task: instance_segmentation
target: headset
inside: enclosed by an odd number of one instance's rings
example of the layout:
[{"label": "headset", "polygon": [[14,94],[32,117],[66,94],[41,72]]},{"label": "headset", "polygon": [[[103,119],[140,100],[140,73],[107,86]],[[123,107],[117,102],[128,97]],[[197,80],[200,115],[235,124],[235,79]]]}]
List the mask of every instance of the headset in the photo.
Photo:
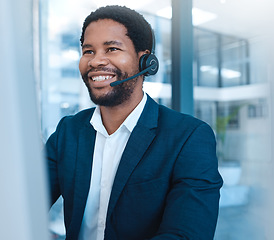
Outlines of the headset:
[{"label": "headset", "polygon": [[145,54],[140,57],[139,64],[139,70],[140,72],[128,78],[110,83],[110,86],[114,87],[122,83],[133,79],[141,75],[147,76],[151,75],[155,75],[157,73],[159,66],[159,62],[157,58],[154,53],[155,53],[155,36],[153,30],[151,30],[152,34],[152,50],[150,54]]}]

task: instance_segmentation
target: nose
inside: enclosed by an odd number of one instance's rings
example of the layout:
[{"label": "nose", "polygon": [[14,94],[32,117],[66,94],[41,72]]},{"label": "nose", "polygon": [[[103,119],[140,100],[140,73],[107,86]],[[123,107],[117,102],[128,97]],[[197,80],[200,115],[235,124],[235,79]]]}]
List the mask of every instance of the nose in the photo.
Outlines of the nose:
[{"label": "nose", "polygon": [[90,58],[88,63],[89,67],[98,68],[96,67],[104,66],[108,65],[109,61],[109,60],[105,55],[104,53],[97,53],[95,54]]}]

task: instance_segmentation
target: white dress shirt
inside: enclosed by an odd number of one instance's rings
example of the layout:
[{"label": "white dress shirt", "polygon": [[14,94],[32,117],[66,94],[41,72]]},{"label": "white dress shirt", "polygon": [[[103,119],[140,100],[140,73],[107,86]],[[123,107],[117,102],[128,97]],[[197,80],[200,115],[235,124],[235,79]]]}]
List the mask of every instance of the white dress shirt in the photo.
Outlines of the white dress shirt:
[{"label": "white dress shirt", "polygon": [[144,108],[147,98],[146,94],[144,94],[143,99],[114,133],[110,135],[107,132],[102,122],[100,111],[100,108],[97,106],[90,121],[97,133],[96,136],[94,151],[93,156],[92,171],[90,188],[83,219],[80,233],[79,240],[104,240],[104,233],[107,211],[112,187],[118,166],[125,147],[132,131],[136,125],[139,118]]}]

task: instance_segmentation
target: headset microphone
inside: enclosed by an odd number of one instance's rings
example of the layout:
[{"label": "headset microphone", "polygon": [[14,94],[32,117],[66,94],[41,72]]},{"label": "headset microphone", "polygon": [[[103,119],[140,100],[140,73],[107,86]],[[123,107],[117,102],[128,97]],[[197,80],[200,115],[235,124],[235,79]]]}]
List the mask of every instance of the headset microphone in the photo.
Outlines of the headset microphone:
[{"label": "headset microphone", "polygon": [[[128,78],[110,83],[110,86],[114,87],[122,83],[133,79],[139,76],[144,74],[145,76],[149,75],[153,75],[157,73],[159,65],[158,60],[155,55],[151,54],[144,54],[140,59],[140,72]],[[145,58],[146,58],[146,63],[144,64],[143,62]],[[147,68],[143,69],[144,65]],[[143,63],[143,66],[142,64]],[[141,70],[142,69],[144,70]]]},{"label": "headset microphone", "polygon": [[[138,77],[143,74],[146,76],[151,75],[153,75],[157,73],[159,66],[158,59],[152,54],[144,54],[146,55],[150,55],[148,56],[150,59],[150,65],[146,68],[140,72],[130,77],[119,81],[113,82],[109,85],[112,87],[116,86],[122,83],[130,80],[134,78]],[[141,59],[140,62],[141,64]],[[141,70],[141,67],[140,68]]]}]

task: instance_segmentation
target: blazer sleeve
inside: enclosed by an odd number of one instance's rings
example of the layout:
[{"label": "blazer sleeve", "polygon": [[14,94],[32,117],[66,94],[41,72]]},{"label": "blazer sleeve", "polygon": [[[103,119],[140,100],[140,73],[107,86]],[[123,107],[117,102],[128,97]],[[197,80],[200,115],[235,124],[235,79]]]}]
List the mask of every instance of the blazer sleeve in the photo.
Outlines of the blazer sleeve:
[{"label": "blazer sleeve", "polygon": [[64,118],[60,120],[60,121],[55,132],[50,136],[46,143],[46,146],[47,163],[49,183],[50,197],[51,201],[51,205],[54,204],[61,194],[60,191],[58,175],[58,147],[57,149],[58,135],[59,133],[63,122],[65,118]]},{"label": "blazer sleeve", "polygon": [[196,128],[184,144],[174,166],[172,185],[167,197],[165,209],[161,224],[156,236],[151,239],[156,240],[181,239],[198,240],[212,240],[214,236],[217,221],[219,205],[219,191],[222,185],[222,180],[219,174],[216,153],[216,145],[215,136],[212,130],[207,124],[204,123]]}]

